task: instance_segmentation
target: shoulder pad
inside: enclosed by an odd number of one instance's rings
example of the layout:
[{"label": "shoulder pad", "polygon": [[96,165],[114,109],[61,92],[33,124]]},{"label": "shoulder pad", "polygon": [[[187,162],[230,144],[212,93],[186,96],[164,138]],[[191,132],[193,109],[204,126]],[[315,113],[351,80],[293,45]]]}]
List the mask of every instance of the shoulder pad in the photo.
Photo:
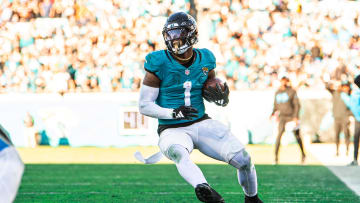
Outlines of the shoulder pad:
[{"label": "shoulder pad", "polygon": [[159,50],[161,51],[155,51],[148,54],[145,58],[144,68],[148,71],[154,74],[161,80],[162,80],[162,65],[164,64],[166,57],[167,59],[166,54],[164,50]]},{"label": "shoulder pad", "polygon": [[160,51],[155,51],[148,54],[145,58],[145,64],[147,64],[151,66],[159,66],[163,64],[164,62],[164,58],[166,58],[165,51],[163,50],[158,50]]},{"label": "shoulder pad", "polygon": [[209,49],[204,48],[202,49],[198,49],[203,56],[205,58],[210,62],[211,62],[215,63],[216,61],[216,59],[214,55]]}]

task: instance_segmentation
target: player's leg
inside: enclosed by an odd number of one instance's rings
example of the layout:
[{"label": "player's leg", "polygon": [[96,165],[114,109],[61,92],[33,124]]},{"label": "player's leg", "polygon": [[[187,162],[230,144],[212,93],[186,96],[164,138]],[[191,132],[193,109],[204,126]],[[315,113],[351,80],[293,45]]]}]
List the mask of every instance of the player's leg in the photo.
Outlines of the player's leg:
[{"label": "player's leg", "polygon": [[224,202],[223,198],[214,190],[209,186],[202,172],[198,166],[192,162],[190,158],[190,154],[193,149],[193,142],[191,138],[185,131],[180,128],[172,128],[164,130],[161,134],[159,141],[159,145],[160,149],[164,155],[175,163],[179,173],[185,180],[195,188],[195,192],[198,199],[203,202]]},{"label": "player's leg", "polygon": [[257,196],[257,180],[256,171],[254,166],[251,162],[251,158],[245,149],[243,144],[230,132],[229,128],[220,122],[212,119],[208,119],[203,121],[196,124],[198,128],[198,135],[196,140],[195,145],[200,151],[206,155],[218,160],[226,162],[238,169],[237,170],[239,184],[241,185],[246,196],[246,201],[251,202],[261,202]]},{"label": "player's leg", "polygon": [[349,125],[350,127],[350,122],[348,117],[345,117],[347,118],[343,121],[342,125],[343,125],[342,127],[345,137],[346,151],[346,155],[348,155],[350,142],[350,132]]},{"label": "player's leg", "polygon": [[305,154],[304,148],[303,145],[302,139],[300,135],[300,130],[299,128],[295,130],[294,129],[294,134],[296,138],[298,144],[300,148],[302,154],[301,161],[303,163],[304,163],[306,155]]},{"label": "player's leg", "polygon": [[354,159],[352,163],[352,165],[358,165],[357,159],[358,159],[359,144],[360,138],[360,122],[356,121],[355,124],[354,142]]},{"label": "player's leg", "polygon": [[11,145],[10,141],[0,126],[0,192],[1,202],[13,202],[16,196],[18,188],[20,184],[22,176],[24,170],[24,166],[14,147]]},{"label": "player's leg", "polygon": [[281,138],[285,130],[285,128],[286,120],[284,118],[280,118],[279,120],[278,129],[278,134],[276,139],[275,148],[275,164],[278,164],[278,160],[280,160],[278,158],[279,150],[281,142]]},{"label": "player's leg", "polygon": [[159,147],[161,151],[164,155],[175,163],[179,173],[185,180],[195,188],[198,184],[204,183],[208,183],[207,182],[201,171],[198,166],[193,163],[190,159],[190,154],[193,149],[193,143],[191,137],[187,134],[180,128],[171,128],[163,131],[160,136],[159,143]]},{"label": "player's leg", "polygon": [[339,151],[340,137],[341,127],[342,129],[341,122],[339,120],[335,119],[334,123],[335,135],[336,151],[336,156],[339,156]]}]

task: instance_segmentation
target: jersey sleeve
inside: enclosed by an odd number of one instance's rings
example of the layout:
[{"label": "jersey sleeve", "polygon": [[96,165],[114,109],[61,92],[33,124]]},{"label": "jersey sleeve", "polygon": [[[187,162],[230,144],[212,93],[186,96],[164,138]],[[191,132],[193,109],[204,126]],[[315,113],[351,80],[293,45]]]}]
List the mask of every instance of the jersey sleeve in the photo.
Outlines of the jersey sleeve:
[{"label": "jersey sleeve", "polygon": [[215,69],[216,67],[216,59],[214,55],[210,50],[205,48],[206,49],[202,49],[202,52],[204,56],[203,56],[206,61],[207,65],[207,66],[209,69],[209,71]]},{"label": "jersey sleeve", "polygon": [[162,80],[161,65],[160,59],[159,56],[155,55],[157,54],[153,52],[151,53],[150,53],[145,57],[145,61],[144,66],[145,70],[154,74],[161,80]]}]

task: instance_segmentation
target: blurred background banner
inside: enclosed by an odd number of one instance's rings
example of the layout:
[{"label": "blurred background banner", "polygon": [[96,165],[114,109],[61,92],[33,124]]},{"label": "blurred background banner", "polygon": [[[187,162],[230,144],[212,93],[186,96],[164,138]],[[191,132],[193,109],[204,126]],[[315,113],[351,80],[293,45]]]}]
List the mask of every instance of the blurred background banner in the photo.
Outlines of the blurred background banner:
[{"label": "blurred background banner", "polygon": [[[80,146],[98,146],[102,147],[113,146],[119,147],[153,145],[157,144],[158,136],[156,132],[157,120],[138,114],[138,92],[125,92],[120,94],[116,93],[100,93],[94,94],[90,93],[74,94],[70,93],[62,96],[58,94],[14,94],[0,95],[0,110],[1,114],[0,121],[9,132],[16,146],[28,146],[33,147],[39,144],[55,146],[61,145]],[[221,121],[230,127],[235,135],[244,143],[262,143],[273,144],[275,140],[276,122],[268,120],[272,110],[274,91],[235,91],[231,92],[229,107],[224,109],[213,104],[206,103],[207,113],[213,118]],[[304,136],[312,140],[316,139],[316,135],[320,136],[322,141],[332,141],[331,95],[325,91],[298,91],[302,106],[300,115],[301,119],[301,126]],[[292,135],[284,136],[284,143],[291,143],[295,141]]]},{"label": "blurred background banner", "polygon": [[121,147],[137,145],[152,145],[156,144],[156,128],[155,120],[144,117],[138,113],[137,104],[138,93],[112,94],[100,93],[102,94],[67,94],[63,97],[57,94],[43,95],[36,94],[28,95],[19,94],[13,95],[0,95],[1,99],[0,111],[2,115],[0,121],[9,131],[16,146],[35,146],[36,143],[45,145],[58,146],[58,144],[76,146],[116,146]]}]

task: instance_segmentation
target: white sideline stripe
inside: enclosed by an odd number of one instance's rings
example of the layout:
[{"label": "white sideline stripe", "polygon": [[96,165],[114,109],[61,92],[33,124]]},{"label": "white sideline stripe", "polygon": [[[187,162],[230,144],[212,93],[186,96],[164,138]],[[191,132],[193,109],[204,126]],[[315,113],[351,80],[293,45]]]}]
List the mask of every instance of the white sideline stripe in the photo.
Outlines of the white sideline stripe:
[{"label": "white sideline stripe", "polygon": [[359,196],[360,196],[360,166],[327,166],[332,173],[334,174],[352,190]]},{"label": "white sideline stripe", "polygon": [[350,189],[356,193],[360,197],[360,166],[345,166],[353,160],[351,158],[353,154],[352,148],[350,147],[349,156],[345,156],[345,150],[341,144],[340,149],[340,156],[335,158],[335,144],[331,145],[317,144],[311,144],[308,148],[312,155],[313,155],[325,166],[336,176]]}]

